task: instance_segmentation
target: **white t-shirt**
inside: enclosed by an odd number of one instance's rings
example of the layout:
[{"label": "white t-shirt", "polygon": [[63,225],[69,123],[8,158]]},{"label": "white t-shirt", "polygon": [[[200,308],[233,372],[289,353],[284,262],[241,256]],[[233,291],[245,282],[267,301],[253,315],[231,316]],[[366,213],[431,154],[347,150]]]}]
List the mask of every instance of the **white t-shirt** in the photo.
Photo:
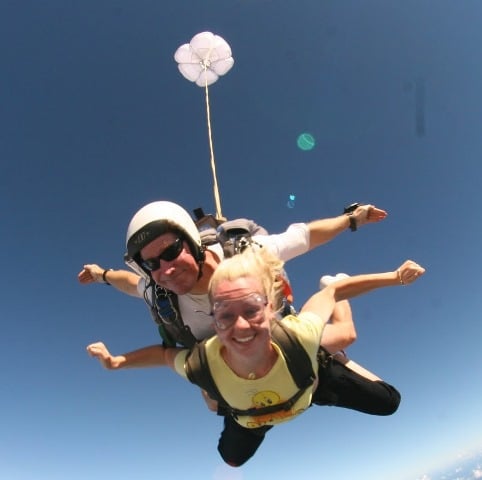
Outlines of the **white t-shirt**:
[{"label": "white t-shirt", "polygon": [[[289,226],[287,230],[281,234],[253,236],[253,240],[269,250],[285,262],[308,251],[309,249],[309,231],[308,226],[304,223],[297,223]],[[179,308],[184,324],[189,326],[194,336],[199,340],[205,339],[214,335],[214,331],[210,303],[207,294],[186,294],[178,296]],[[206,248],[213,252],[220,260],[224,259],[223,247],[219,244],[214,244]],[[144,297],[145,283],[145,279],[141,278],[137,286],[137,290],[142,298]]]}]

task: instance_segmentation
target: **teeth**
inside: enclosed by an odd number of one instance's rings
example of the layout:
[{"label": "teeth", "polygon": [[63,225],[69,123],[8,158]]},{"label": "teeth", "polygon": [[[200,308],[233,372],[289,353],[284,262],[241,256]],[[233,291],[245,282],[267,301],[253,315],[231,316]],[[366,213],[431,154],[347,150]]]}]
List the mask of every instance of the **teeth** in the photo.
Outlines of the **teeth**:
[{"label": "teeth", "polygon": [[235,338],[236,341],[240,343],[244,343],[248,342],[254,338],[254,334],[253,336],[242,338]]}]

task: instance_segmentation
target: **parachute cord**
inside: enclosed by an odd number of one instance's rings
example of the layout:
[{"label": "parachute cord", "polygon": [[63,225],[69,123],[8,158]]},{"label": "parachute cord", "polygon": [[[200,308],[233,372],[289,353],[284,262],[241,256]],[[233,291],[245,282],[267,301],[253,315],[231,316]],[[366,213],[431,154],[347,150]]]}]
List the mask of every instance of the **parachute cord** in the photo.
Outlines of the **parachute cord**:
[{"label": "parachute cord", "polygon": [[209,97],[207,79],[206,71],[207,69],[204,64],[205,76],[205,88],[206,108],[207,116],[208,134],[210,151],[211,157],[210,157],[213,176],[213,184],[214,196],[216,208],[216,219],[220,220],[224,220],[221,210],[221,204],[216,173],[216,170],[212,138],[211,123],[210,114]]}]

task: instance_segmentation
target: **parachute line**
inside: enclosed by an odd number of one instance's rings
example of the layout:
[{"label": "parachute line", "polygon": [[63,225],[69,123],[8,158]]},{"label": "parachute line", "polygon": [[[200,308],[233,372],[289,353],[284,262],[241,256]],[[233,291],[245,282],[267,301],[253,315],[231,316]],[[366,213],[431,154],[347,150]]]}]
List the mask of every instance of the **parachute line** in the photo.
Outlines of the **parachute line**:
[{"label": "parachute line", "polygon": [[[214,152],[212,137],[211,121],[210,116],[209,94],[208,87],[207,79],[207,75],[205,75],[205,89],[206,109],[207,117],[208,135],[210,151],[210,156],[211,166],[213,177],[213,185],[214,197],[216,209],[216,219],[221,220],[224,218],[222,214],[220,197],[217,179]],[[205,71],[207,66],[204,66]]]}]

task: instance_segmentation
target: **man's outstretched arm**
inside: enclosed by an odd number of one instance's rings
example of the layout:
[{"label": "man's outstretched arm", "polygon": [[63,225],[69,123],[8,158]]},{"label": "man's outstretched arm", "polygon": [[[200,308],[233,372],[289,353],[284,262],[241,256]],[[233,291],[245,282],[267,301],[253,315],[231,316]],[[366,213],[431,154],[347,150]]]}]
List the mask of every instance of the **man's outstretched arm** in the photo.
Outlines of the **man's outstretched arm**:
[{"label": "man's outstretched arm", "polygon": [[81,284],[85,284],[98,283],[111,285],[118,290],[126,294],[137,297],[140,297],[137,286],[141,278],[140,276],[132,272],[125,270],[119,270],[105,269],[96,264],[86,264],[78,275],[78,279]]}]

